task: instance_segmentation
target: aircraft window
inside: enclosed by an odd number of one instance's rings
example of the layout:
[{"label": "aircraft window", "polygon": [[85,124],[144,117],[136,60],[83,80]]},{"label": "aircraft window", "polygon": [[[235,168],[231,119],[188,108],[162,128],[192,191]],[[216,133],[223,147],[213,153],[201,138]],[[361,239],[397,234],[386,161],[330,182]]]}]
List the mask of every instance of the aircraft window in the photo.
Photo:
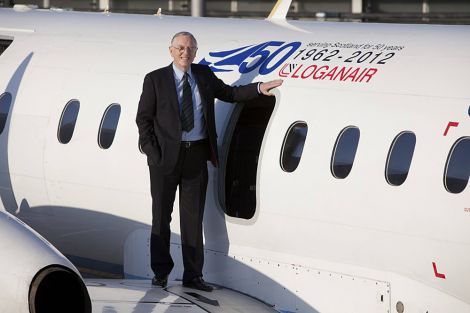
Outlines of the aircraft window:
[{"label": "aircraft window", "polygon": [[11,105],[12,99],[12,95],[8,92],[7,92],[0,95],[0,133],[1,135],[6,125],[7,120]]},{"label": "aircraft window", "polygon": [[387,160],[385,172],[385,176],[388,183],[394,186],[398,186],[404,183],[408,175],[409,170],[411,163],[414,151],[416,142],[416,137],[414,133],[409,131],[404,131],[397,135],[393,141],[390,148]]},{"label": "aircraft window", "polygon": [[357,127],[353,126],[348,126],[341,131],[336,141],[332,156],[331,163],[331,171],[334,177],[340,179],[344,179],[349,175],[353,165],[359,141],[360,135],[360,131]]},{"label": "aircraft window", "polygon": [[284,140],[281,152],[281,168],[287,172],[291,172],[295,171],[300,161],[302,154],[307,134],[308,128],[307,124],[304,122],[296,122],[292,124],[288,130]]},{"label": "aircraft window", "polygon": [[119,119],[120,118],[121,108],[119,104],[111,104],[106,110],[104,114],[100,125],[98,137],[98,142],[99,146],[103,149],[108,149],[112,145],[115,135]]},{"label": "aircraft window", "polygon": [[12,42],[12,40],[0,39],[0,55],[9,47]]},{"label": "aircraft window", "polygon": [[63,144],[67,144],[72,138],[79,111],[80,107],[80,102],[77,100],[70,100],[66,105],[62,113],[59,124],[58,133],[58,138],[59,142]]},{"label": "aircraft window", "polygon": [[469,179],[470,173],[470,137],[463,137],[458,139],[451,149],[449,154],[445,168],[444,179],[444,183],[445,187],[449,192],[454,193],[459,193],[463,191],[466,187]]}]

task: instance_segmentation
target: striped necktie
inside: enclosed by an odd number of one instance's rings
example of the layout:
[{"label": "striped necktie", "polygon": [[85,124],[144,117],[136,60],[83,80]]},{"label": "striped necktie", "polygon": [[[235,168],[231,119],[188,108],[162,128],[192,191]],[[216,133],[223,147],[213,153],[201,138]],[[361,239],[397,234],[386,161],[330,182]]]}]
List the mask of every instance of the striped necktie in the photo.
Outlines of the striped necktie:
[{"label": "striped necktie", "polygon": [[189,76],[185,71],[183,78],[183,87],[182,108],[181,121],[182,125],[182,129],[187,132],[191,131],[194,127],[194,114],[193,109],[192,94],[191,87],[188,80]]}]

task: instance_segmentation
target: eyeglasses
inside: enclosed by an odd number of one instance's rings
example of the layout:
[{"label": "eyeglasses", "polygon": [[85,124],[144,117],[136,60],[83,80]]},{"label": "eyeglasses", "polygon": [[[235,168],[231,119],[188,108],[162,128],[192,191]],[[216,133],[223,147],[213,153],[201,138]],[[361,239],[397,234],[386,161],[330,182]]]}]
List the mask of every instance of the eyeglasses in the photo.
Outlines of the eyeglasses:
[{"label": "eyeglasses", "polygon": [[178,50],[180,54],[181,53],[183,53],[186,49],[191,54],[195,53],[198,49],[198,47],[191,47],[175,46],[170,46],[173,48]]}]

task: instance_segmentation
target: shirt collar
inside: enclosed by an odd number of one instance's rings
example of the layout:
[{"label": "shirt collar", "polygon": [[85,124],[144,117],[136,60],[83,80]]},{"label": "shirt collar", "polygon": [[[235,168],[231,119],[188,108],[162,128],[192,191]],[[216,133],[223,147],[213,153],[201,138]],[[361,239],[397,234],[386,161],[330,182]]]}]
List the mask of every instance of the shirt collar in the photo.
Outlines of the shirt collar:
[{"label": "shirt collar", "polygon": [[[181,71],[178,67],[177,68],[173,62],[172,65],[175,77],[179,80],[182,80],[184,73],[185,72]],[[192,74],[191,67],[190,67],[187,72],[189,76],[189,79],[192,79],[193,75]]]}]

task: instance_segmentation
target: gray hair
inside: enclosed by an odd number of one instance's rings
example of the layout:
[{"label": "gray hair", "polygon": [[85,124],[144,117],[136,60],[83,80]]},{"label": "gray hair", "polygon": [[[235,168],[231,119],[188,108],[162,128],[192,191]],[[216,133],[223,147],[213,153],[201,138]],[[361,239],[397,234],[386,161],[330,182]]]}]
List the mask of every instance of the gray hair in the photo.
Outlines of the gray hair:
[{"label": "gray hair", "polygon": [[187,36],[191,37],[191,38],[194,42],[196,45],[197,47],[197,41],[193,35],[189,32],[185,31],[182,31],[177,33],[172,37],[171,44],[172,45],[175,39],[176,38],[180,36]]}]

